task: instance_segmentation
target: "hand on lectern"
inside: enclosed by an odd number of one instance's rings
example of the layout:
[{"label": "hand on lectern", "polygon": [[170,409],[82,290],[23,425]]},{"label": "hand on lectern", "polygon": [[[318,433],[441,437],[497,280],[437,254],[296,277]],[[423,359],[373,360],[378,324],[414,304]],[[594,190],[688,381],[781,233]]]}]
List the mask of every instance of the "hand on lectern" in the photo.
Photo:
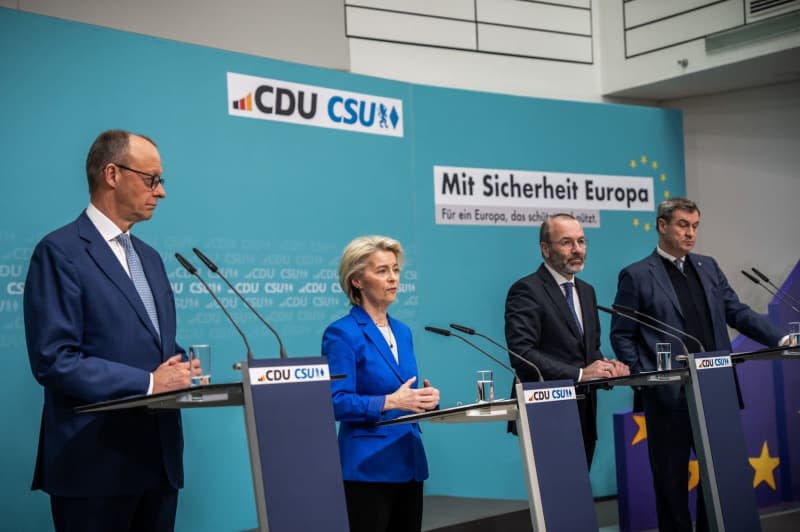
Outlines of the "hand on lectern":
[{"label": "hand on lectern", "polygon": [[153,394],[191,387],[191,372],[189,368],[190,362],[182,362],[183,355],[177,354],[168,359],[163,363],[152,373],[153,377]]}]

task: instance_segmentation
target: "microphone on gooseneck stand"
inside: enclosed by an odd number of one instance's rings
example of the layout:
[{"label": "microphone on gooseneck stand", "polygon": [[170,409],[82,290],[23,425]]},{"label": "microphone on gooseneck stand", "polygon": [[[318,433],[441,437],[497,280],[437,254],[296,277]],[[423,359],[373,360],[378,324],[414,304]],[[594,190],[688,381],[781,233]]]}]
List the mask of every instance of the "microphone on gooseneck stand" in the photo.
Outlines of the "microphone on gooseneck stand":
[{"label": "microphone on gooseneck stand", "polygon": [[800,305],[800,301],[799,301],[790,294],[784,290],[783,290],[770,281],[765,275],[754,267],[751,267],[751,270],[763,281],[771,285],[777,292],[782,294],[785,298],[789,299],[796,305]]},{"label": "microphone on gooseneck stand", "polygon": [[[680,344],[684,351],[685,357],[681,358],[685,360],[689,353],[687,348],[681,338],[674,334],[637,318],[620,310],[621,306],[615,304],[616,309],[609,308],[601,305],[597,305],[598,310],[614,315],[620,315],[643,326],[661,333],[675,340]],[[679,360],[677,356],[675,360]],[[683,331],[677,330],[679,332]]]},{"label": "microphone on gooseneck stand", "polygon": [[249,342],[243,332],[234,320],[230,314],[203,278],[199,274],[196,268],[191,263],[178,253],[175,253],[175,257],[184,268],[192,275],[196,277],[203,284],[207,291],[221,309],[242,338],[247,350],[247,360],[251,362],[253,357]]},{"label": "microphone on gooseneck stand", "polygon": [[192,248],[194,252],[209,269],[220,277],[227,285],[245,304],[270,331],[275,337],[279,346],[280,359],[286,359],[287,355],[282,340],[277,332],[228,280],[219,270],[215,263],[204,254],[198,248]]},{"label": "microphone on gooseneck stand", "polygon": [[454,329],[469,335],[475,335],[483,338],[498,347],[525,364],[534,369],[538,376],[538,381],[540,382],[544,381],[542,374],[538,367],[532,362],[511,350],[507,347],[499,343],[491,338],[468,327],[451,322],[450,327]]},{"label": "microphone on gooseneck stand", "polygon": [[771,289],[762,283],[756,278],[744,270],[740,270],[742,274],[757,285],[761,287],[772,295],[782,303],[788,306],[793,310],[798,313],[800,313],[800,310],[789,302],[779,293]]},{"label": "microphone on gooseneck stand", "polygon": [[[692,340],[699,346],[699,352],[706,352],[705,348],[699,339],[683,330],[673,326],[654,317],[630,307],[618,304],[613,304],[612,307],[622,315],[627,316],[633,315],[645,318],[650,320],[661,326]],[[650,327],[656,330],[661,330],[654,327]],[[604,311],[608,312],[608,309],[604,308]],[[684,349],[686,352],[686,346],[684,345]]]},{"label": "microphone on gooseneck stand", "polygon": [[428,331],[439,335],[455,337],[466,343],[486,356],[510,372],[518,383],[521,382],[514,369],[500,361],[483,349],[465,338],[446,329],[430,326],[425,326],[424,329]]}]

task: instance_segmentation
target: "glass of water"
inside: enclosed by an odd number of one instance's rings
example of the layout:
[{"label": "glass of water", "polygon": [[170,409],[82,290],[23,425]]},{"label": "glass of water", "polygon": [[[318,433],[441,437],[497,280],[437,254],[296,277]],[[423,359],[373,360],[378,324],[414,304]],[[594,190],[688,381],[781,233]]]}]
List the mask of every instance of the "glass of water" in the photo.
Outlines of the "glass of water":
[{"label": "glass of water", "polygon": [[491,370],[479,370],[477,373],[477,398],[478,402],[488,402],[494,400],[493,371]]},{"label": "glass of water", "polygon": [[790,345],[795,347],[800,346],[800,322],[789,322],[789,335]]},{"label": "glass of water", "polygon": [[192,387],[211,384],[211,347],[207,344],[194,344],[189,347],[189,358],[190,362],[196,359],[200,362],[201,374],[192,376]]},{"label": "glass of water", "polygon": [[671,343],[656,343],[656,353],[657,371],[672,370],[671,349]]}]

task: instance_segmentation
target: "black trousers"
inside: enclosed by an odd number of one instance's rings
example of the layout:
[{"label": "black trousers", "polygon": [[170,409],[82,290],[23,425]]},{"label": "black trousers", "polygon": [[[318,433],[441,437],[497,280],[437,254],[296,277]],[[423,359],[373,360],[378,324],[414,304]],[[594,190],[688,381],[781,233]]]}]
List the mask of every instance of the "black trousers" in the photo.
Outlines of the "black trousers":
[{"label": "black trousers", "polygon": [[414,481],[402,483],[381,483],[346,481],[344,483],[349,522],[350,532],[421,532],[423,503],[422,490],[423,483]]},{"label": "black trousers", "polygon": [[[648,451],[655,492],[658,527],[661,532],[693,532],[689,503],[688,482],[689,478],[688,465],[691,451],[694,447],[691,426],[688,411],[683,409],[669,411],[647,412],[647,400],[645,403]],[[696,523],[698,532],[709,531],[701,484],[697,485],[697,502]]]},{"label": "black trousers", "polygon": [[178,491],[170,486],[165,486],[139,493],[127,495],[98,497],[72,497],[50,496],[51,510],[56,532],[173,532],[178,498]]}]

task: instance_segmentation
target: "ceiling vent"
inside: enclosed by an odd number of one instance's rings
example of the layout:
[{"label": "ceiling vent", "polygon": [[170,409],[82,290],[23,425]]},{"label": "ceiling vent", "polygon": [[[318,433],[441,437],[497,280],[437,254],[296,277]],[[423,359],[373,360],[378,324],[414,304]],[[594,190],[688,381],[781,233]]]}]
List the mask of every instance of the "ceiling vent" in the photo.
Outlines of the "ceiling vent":
[{"label": "ceiling vent", "polygon": [[774,17],[800,9],[800,0],[745,0],[746,8],[746,22],[750,23]]}]

